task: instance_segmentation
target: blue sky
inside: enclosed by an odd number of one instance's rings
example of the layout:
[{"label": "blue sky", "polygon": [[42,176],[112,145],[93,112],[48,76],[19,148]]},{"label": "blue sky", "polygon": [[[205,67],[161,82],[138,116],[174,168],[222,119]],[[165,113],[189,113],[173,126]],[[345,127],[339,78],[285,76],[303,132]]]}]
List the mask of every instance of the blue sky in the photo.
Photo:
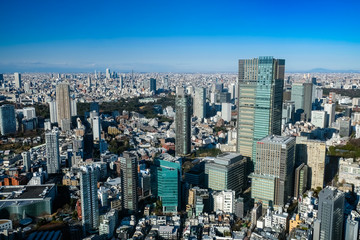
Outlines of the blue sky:
[{"label": "blue sky", "polygon": [[0,66],[0,72],[27,71],[103,71],[107,67],[117,71],[166,72],[237,72],[237,59],[257,57],[261,55],[269,55],[279,58],[286,58],[286,71],[306,71],[316,68],[325,68],[335,70],[360,70],[360,20],[358,16],[360,5],[360,1],[258,1],[231,1],[227,0],[217,1],[169,1],[106,0],[100,1],[85,1],[14,0],[0,2]]}]

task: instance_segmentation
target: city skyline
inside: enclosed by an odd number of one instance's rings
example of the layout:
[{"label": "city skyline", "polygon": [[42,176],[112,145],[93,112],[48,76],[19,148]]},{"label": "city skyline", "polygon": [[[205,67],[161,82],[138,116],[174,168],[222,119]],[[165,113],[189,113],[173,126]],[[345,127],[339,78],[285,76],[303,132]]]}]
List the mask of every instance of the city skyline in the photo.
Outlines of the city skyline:
[{"label": "city skyline", "polygon": [[356,10],[359,6],[359,2],[349,1],[346,5],[336,2],[296,3],[280,2],[275,5],[262,1],[246,2],[228,1],[224,3],[209,1],[172,3],[164,1],[148,2],[141,2],[110,1],[105,4],[79,1],[71,4],[41,1],[36,4],[27,2],[20,4],[9,2],[2,3],[4,11],[0,18],[5,23],[0,28],[3,36],[0,40],[0,72],[87,72],[109,68],[116,71],[128,72],[132,70],[139,72],[237,72],[236,63],[239,57],[250,58],[261,55],[275,56],[287,59],[287,72],[307,72],[321,68],[336,72],[341,71],[360,71],[357,63],[360,59],[360,34],[353,30],[360,28],[356,16]]}]

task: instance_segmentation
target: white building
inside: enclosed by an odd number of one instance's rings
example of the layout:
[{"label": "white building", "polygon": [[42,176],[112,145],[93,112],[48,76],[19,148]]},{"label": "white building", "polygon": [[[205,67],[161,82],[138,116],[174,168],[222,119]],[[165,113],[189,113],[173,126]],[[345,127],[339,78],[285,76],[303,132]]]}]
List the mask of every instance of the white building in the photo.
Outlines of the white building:
[{"label": "white building", "polygon": [[0,219],[0,230],[3,230],[12,229],[12,221],[8,219]]},{"label": "white building", "polygon": [[221,116],[224,121],[229,122],[231,121],[231,105],[233,104],[229,103],[222,103],[222,105]]},{"label": "white building", "polygon": [[213,192],[212,197],[213,197],[214,205],[213,203],[214,209],[212,210],[217,211],[222,211],[225,213],[232,213],[234,212],[235,200],[235,191],[230,190],[226,190],[224,191],[217,191]]},{"label": "white building", "polygon": [[92,121],[93,125],[92,123],[93,135],[93,140],[96,141],[100,141],[101,135],[100,118],[97,116],[96,116],[92,118]]},{"label": "white building", "polygon": [[333,103],[326,103],[328,104],[324,104],[324,111],[327,113],[328,117],[328,126],[331,127],[332,123],[335,122],[335,104]]},{"label": "white building", "polygon": [[340,183],[344,181],[347,183],[354,184],[355,186],[359,186],[360,184],[360,165],[356,163],[353,162],[352,159],[340,159],[339,164],[339,181]]},{"label": "white building", "polygon": [[327,126],[327,118],[326,113],[325,111],[321,111],[315,110],[311,112],[311,123],[315,126],[321,128],[326,128]]},{"label": "white building", "polygon": [[113,237],[116,227],[118,219],[117,216],[118,214],[116,210],[114,209],[112,209],[104,215],[100,216],[99,234],[100,236],[104,236],[107,238],[105,239],[110,239]]},{"label": "white building", "polygon": [[25,119],[29,119],[36,118],[36,114],[35,109],[34,107],[25,107],[27,108],[23,108],[23,114]]}]

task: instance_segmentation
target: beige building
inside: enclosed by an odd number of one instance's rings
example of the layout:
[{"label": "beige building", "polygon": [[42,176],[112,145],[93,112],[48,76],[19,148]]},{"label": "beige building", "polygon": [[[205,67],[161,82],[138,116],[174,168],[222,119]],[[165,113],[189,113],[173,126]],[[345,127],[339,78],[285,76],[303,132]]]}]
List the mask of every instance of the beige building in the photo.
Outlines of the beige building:
[{"label": "beige building", "polygon": [[60,127],[62,127],[62,123],[64,119],[66,119],[70,120],[71,118],[71,108],[70,93],[70,89],[69,84],[61,83],[56,86],[56,99],[57,117],[57,121]]},{"label": "beige building", "polygon": [[308,165],[308,186],[312,189],[319,187],[323,188],[324,184],[324,179],[326,160],[326,143],[322,141],[318,140],[313,140],[297,138],[297,161],[300,161]]}]

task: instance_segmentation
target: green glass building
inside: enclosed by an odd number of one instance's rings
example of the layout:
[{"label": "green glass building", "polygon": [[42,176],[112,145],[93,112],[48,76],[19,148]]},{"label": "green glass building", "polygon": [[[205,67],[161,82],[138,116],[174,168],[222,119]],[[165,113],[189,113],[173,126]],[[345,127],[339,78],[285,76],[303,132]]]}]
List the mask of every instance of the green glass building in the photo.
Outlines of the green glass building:
[{"label": "green glass building", "polygon": [[282,104],[285,64],[285,60],[281,59],[275,59],[272,57],[259,57],[259,58],[239,60],[239,95],[237,104],[238,108],[237,139],[237,152],[252,159],[253,165],[255,165],[256,159],[256,145],[257,141],[272,134],[281,135]]}]

